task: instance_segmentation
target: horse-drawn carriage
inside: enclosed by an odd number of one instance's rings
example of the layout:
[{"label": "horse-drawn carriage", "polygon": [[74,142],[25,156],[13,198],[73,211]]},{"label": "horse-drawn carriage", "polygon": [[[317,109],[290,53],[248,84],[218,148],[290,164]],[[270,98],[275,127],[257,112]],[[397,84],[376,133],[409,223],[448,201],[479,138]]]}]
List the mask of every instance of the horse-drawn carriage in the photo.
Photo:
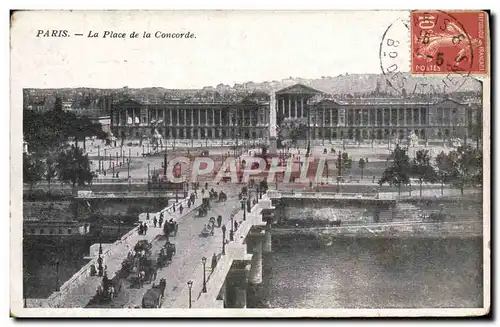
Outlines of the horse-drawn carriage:
[{"label": "horse-drawn carriage", "polygon": [[174,237],[177,235],[178,227],[178,223],[174,221],[170,221],[165,223],[167,226],[165,227],[168,232],[168,236],[173,237]]},{"label": "horse-drawn carriage", "polygon": [[164,291],[166,287],[166,281],[163,277],[158,285],[153,285],[152,288],[147,291],[142,300],[142,308],[160,308],[162,299],[163,299],[164,295]]},{"label": "horse-drawn carriage", "polygon": [[219,202],[223,202],[227,201],[227,195],[222,191],[219,192],[218,200]]},{"label": "horse-drawn carriage", "polygon": [[131,279],[131,283],[140,287],[145,283],[150,283],[156,279],[157,273],[157,265],[155,260],[151,258],[140,258],[138,265],[133,267],[129,277]]},{"label": "horse-drawn carriage", "polygon": [[171,243],[172,242],[167,241],[164,246],[168,258],[170,252],[171,256],[172,254],[172,256],[176,254],[176,248],[175,244]]},{"label": "horse-drawn carriage", "polygon": [[214,217],[209,218],[209,222],[207,226],[206,224],[200,234],[201,237],[207,237],[214,234],[215,225],[216,221]]},{"label": "horse-drawn carriage", "polygon": [[146,257],[151,255],[152,244],[146,240],[139,240],[134,247],[134,251],[137,253],[142,253],[144,250],[144,253]]},{"label": "horse-drawn carriage", "polygon": [[171,243],[167,241],[164,246],[159,252],[158,256],[156,257],[157,267],[160,268],[164,267],[172,261],[172,258],[176,251],[175,244]]},{"label": "horse-drawn carriage", "polygon": [[199,217],[203,217],[207,215],[210,208],[210,199],[208,198],[204,198],[203,197],[201,206],[199,207],[198,214]]},{"label": "horse-drawn carriage", "polygon": [[95,300],[99,303],[104,302],[111,301],[121,290],[123,282],[117,274],[111,280],[105,275],[102,280],[101,285],[97,288]]},{"label": "horse-drawn carriage", "polygon": [[218,193],[213,189],[212,188],[209,192],[209,199],[212,200],[217,200],[218,198]]}]

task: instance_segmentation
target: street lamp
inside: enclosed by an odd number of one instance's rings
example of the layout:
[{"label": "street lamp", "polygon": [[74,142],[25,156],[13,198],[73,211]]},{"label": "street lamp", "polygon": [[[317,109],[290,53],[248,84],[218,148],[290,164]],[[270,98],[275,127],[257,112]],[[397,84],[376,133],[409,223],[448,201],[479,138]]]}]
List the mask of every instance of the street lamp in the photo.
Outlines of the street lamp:
[{"label": "street lamp", "polygon": [[193,307],[192,306],[192,290],[193,280],[192,282],[191,280],[187,282],[188,287],[189,291],[189,308]]},{"label": "street lamp", "polygon": [[246,198],[242,198],[241,203],[241,208],[243,211],[243,221],[246,221],[246,207],[245,209],[246,203]]},{"label": "street lamp", "polygon": [[203,268],[203,285],[202,292],[205,293],[207,292],[206,285],[206,264],[207,258],[205,257],[202,258]]},{"label": "street lamp", "polygon": [[232,214],[231,217],[231,224],[230,237],[230,241],[234,241],[234,224],[233,220],[234,218]]},{"label": "street lamp", "polygon": [[222,245],[222,255],[223,255],[227,254],[225,252],[226,239],[225,238],[225,229],[223,229]]}]

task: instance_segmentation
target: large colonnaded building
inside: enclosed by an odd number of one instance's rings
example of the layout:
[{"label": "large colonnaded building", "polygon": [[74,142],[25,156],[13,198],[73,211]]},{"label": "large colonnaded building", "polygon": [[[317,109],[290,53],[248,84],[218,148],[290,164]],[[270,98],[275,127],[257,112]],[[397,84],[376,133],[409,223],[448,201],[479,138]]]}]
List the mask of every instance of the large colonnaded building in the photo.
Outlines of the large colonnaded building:
[{"label": "large colonnaded building", "polygon": [[459,138],[470,137],[474,124],[481,124],[482,103],[479,97],[465,101],[460,101],[449,98],[429,101],[429,97],[392,98],[360,98],[341,101],[313,88],[300,84],[296,84],[271,93],[261,100],[246,99],[235,101],[197,103],[168,101],[154,104],[130,100],[115,103],[111,117],[111,127],[114,135],[129,138],[138,138],[144,135],[150,136],[154,125],[163,137],[181,139],[254,139],[258,138],[266,139],[273,135],[272,125],[280,126],[286,118],[300,118],[309,123],[311,139],[320,140],[390,139],[407,137],[413,131],[421,140]]}]

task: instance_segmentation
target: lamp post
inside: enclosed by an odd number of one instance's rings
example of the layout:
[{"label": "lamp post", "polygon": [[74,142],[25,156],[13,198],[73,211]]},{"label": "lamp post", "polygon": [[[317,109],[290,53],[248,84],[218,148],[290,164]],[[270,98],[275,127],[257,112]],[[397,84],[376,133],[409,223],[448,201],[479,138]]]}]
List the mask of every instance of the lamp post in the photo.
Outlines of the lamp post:
[{"label": "lamp post", "polygon": [[187,282],[188,287],[189,291],[189,308],[192,308],[192,290],[193,280],[192,282],[191,280]]},{"label": "lamp post", "polygon": [[234,218],[232,214],[231,217],[231,224],[230,237],[230,241],[234,241],[234,220],[233,222]]},{"label": "lamp post", "polygon": [[206,285],[206,264],[207,258],[205,257],[202,258],[203,268],[203,285],[202,292],[205,293],[207,292]]},{"label": "lamp post", "polygon": [[243,197],[241,201],[241,208],[243,211],[243,221],[246,221],[246,197]]},{"label": "lamp post", "polygon": [[226,239],[225,238],[225,229],[223,229],[222,244],[222,255],[223,255],[227,254],[225,252]]}]

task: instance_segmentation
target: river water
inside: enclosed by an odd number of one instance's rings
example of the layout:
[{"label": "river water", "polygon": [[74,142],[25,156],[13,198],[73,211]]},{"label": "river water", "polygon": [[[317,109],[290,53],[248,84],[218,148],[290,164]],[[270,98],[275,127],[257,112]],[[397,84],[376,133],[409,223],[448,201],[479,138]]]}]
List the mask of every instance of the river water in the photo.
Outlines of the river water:
[{"label": "river water", "polygon": [[337,238],[332,241],[325,241],[318,238],[290,236],[273,236],[273,252],[264,256],[263,283],[250,289],[248,295],[248,307],[259,308],[416,308],[445,307],[449,308],[472,307],[482,307],[483,272],[482,263],[482,238],[461,239],[457,238],[445,239],[417,238],[395,239],[371,238]]}]

